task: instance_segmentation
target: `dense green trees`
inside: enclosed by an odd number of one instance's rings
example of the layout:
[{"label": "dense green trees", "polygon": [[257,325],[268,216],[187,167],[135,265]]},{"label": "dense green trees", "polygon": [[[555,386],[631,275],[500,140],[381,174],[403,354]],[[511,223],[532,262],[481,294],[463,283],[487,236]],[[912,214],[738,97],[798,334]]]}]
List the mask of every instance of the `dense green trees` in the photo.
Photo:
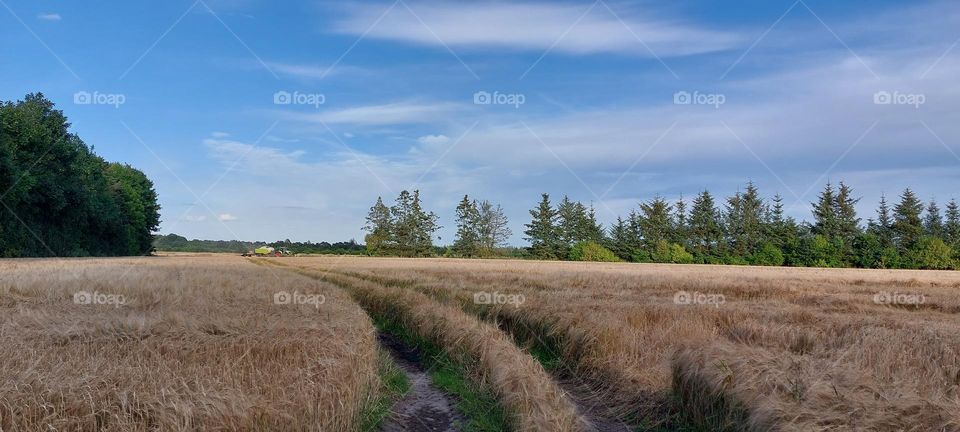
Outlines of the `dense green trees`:
[{"label": "dense green trees", "polygon": [[70,125],[61,111],[54,109],[54,104],[39,93],[27,95],[22,101],[0,103],[0,257],[137,255],[151,252],[152,232],[159,226],[159,206],[152,182],[141,172],[127,165],[106,162],[69,129]]},{"label": "dense green trees", "polygon": [[403,189],[397,198],[394,206],[387,208],[380,197],[370,210],[366,219],[366,225],[362,228],[368,232],[365,238],[368,253],[375,255],[393,255],[419,257],[432,255],[434,251],[432,239],[433,234],[441,227],[437,225],[438,217],[432,212],[426,212],[422,207],[419,191],[410,192]]},{"label": "dense green trees", "polygon": [[757,187],[751,183],[724,201],[722,211],[709,191],[703,191],[694,198],[689,209],[683,198],[673,204],[660,196],[642,203],[625,218],[619,217],[609,230],[604,230],[584,205],[565,197],[555,209],[546,193],[537,207],[531,211],[532,221],[525,227],[531,256],[542,259],[583,259],[585,248],[592,248],[591,256],[603,257],[596,247],[601,245],[618,259],[637,262],[706,263],[839,267],[947,269],[957,268],[960,248],[960,207],[954,199],[949,202],[943,215],[934,200],[925,205],[910,189],[905,190],[892,210],[885,197],[881,198],[875,219],[869,219],[864,228],[855,208],[859,201],[851,187],[841,182],[838,186],[828,183],[812,204],[813,223],[800,223],[786,216],[782,198],[778,195],[769,201],[762,198]]}]

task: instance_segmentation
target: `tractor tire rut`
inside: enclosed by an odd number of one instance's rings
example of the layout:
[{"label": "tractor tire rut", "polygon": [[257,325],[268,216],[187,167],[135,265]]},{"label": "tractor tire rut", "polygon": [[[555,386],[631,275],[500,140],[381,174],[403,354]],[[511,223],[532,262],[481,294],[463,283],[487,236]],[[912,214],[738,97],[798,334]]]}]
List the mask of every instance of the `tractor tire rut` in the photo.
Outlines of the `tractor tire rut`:
[{"label": "tractor tire rut", "polygon": [[390,354],[398,368],[406,375],[410,383],[410,388],[407,394],[393,406],[391,416],[383,422],[379,430],[385,432],[411,431],[416,432],[447,432],[460,431],[466,420],[455,408],[457,399],[432,385],[429,374],[422,366],[422,354],[418,349],[407,345],[392,335],[382,332],[377,335],[380,343]]}]

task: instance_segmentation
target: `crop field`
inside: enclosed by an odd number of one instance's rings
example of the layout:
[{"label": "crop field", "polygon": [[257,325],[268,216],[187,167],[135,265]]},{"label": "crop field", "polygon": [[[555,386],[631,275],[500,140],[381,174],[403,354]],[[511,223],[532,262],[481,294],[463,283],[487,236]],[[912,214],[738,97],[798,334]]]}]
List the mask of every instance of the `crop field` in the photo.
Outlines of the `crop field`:
[{"label": "crop field", "polygon": [[960,272],[809,269],[484,260],[317,257],[253,258],[181,255],[164,257],[62,260],[15,260],[0,262],[0,430],[410,430],[627,431],[631,430],[960,431]]}]

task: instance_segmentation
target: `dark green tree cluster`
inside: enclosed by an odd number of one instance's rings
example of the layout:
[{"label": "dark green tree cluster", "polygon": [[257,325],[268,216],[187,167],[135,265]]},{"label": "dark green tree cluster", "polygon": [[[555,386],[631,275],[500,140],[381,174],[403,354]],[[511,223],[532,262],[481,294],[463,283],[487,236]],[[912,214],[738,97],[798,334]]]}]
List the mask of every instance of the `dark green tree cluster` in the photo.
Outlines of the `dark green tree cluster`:
[{"label": "dark green tree cluster", "polygon": [[479,202],[470,199],[466,194],[456,208],[456,218],[457,230],[456,237],[450,251],[450,255],[462,257],[487,257],[495,255],[496,248],[503,246],[513,233],[508,226],[509,222],[500,205],[494,206],[491,202],[486,200]]},{"label": "dark green tree cluster", "polygon": [[69,132],[69,124],[64,114],[40,93],[27,95],[22,101],[0,103],[0,257],[141,255],[151,252],[154,231],[159,225],[159,206],[152,182],[140,171],[127,165],[107,162],[97,155],[76,135]]},{"label": "dark green tree cluster", "polygon": [[572,201],[566,195],[555,208],[552,204],[548,194],[544,194],[537,208],[530,210],[532,218],[531,222],[525,225],[525,237],[531,244],[530,251],[533,256],[540,259],[568,259],[572,248],[577,244],[589,242],[600,243],[605,239],[605,229],[597,220],[594,207],[588,207],[579,202]]},{"label": "dark green tree cluster", "polygon": [[538,206],[530,211],[532,218],[525,233],[530,244],[529,253],[538,259],[569,259],[570,246],[580,241],[597,241],[622,260],[637,262],[698,263],[883,268],[955,269],[960,261],[960,206],[952,199],[943,213],[935,201],[924,204],[911,189],[905,190],[892,208],[885,197],[881,198],[876,217],[862,224],[855,207],[859,200],[849,186],[841,182],[838,186],[828,183],[812,205],[813,222],[799,222],[785,215],[783,199],[778,195],[769,200],[762,198],[756,186],[751,183],[719,204],[708,190],[700,193],[688,204],[682,197],[674,204],[659,196],[642,203],[625,218],[620,218],[607,230],[597,223],[592,211],[565,198],[556,209],[551,205],[549,196],[544,194]]},{"label": "dark green tree cluster", "polygon": [[330,243],[325,241],[315,243],[310,241],[302,242],[296,242],[288,239],[281,241],[266,242],[262,241],[212,240],[188,239],[177,234],[155,235],[153,246],[158,251],[185,252],[235,253],[240,254],[254,249],[263,245],[271,246],[275,248],[285,248],[295,254],[342,254],[359,255],[365,252],[365,246],[357,243],[353,240]]},{"label": "dark green tree cluster", "polygon": [[373,255],[391,255],[417,257],[430,256],[434,254],[434,248],[432,240],[433,233],[441,227],[437,225],[438,217],[432,212],[426,212],[422,207],[419,191],[410,192],[403,190],[392,207],[387,207],[380,196],[366,218],[366,225],[362,228],[369,233],[365,237],[367,252]]}]

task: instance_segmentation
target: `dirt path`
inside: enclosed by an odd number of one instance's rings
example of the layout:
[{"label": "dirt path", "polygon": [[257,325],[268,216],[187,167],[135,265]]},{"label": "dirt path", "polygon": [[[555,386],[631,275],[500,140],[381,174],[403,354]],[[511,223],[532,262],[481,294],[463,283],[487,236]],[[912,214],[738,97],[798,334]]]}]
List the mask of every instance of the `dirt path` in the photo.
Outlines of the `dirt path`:
[{"label": "dirt path", "polygon": [[606,412],[606,408],[603,401],[590,396],[590,392],[583,386],[574,380],[566,379],[562,379],[554,375],[558,386],[561,387],[576,407],[578,414],[585,419],[591,432],[632,432],[631,427],[625,423],[609,416]]},{"label": "dirt path", "polygon": [[382,346],[388,350],[397,366],[407,377],[410,382],[410,389],[406,396],[393,406],[391,415],[380,427],[380,432],[397,432],[401,431],[424,432],[445,432],[460,431],[465,419],[454,407],[457,399],[431,385],[431,381],[427,371],[423,369],[421,353],[415,348],[406,345],[398,339],[388,334],[380,333],[378,337]]}]

